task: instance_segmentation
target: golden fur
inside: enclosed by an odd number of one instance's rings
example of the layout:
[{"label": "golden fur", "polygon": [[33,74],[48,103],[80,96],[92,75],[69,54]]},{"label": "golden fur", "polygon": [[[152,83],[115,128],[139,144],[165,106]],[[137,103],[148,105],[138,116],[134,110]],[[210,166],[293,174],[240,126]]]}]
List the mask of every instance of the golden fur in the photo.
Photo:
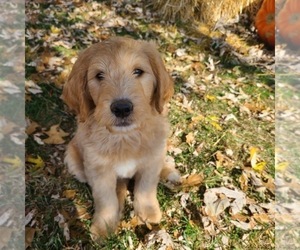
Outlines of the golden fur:
[{"label": "golden fur", "polygon": [[[165,158],[166,150],[166,142],[169,126],[166,118],[167,110],[166,105],[173,93],[173,82],[166,70],[159,54],[152,43],[117,37],[91,46],[80,54],[64,87],[62,98],[77,115],[78,119],[78,130],[67,148],[65,159],[69,172],[82,182],[86,182],[91,186],[94,200],[95,210],[91,230],[94,236],[105,236],[109,232],[115,231],[122,212],[126,191],[128,179],[134,177],[135,181],[134,194],[134,210],[141,223],[158,223],[161,218],[161,213],[156,196],[160,174],[174,182],[180,181],[180,177],[173,164],[166,164]],[[132,103],[132,111],[118,103],[122,112],[130,111],[129,115],[113,113],[112,103],[121,100],[125,100],[126,104]]]}]

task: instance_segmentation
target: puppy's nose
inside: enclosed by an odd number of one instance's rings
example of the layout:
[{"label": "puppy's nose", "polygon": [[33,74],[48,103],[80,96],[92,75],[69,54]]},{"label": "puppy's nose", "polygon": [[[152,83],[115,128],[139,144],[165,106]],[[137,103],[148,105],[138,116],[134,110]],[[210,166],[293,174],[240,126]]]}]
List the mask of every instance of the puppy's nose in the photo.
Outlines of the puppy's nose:
[{"label": "puppy's nose", "polygon": [[121,118],[125,118],[129,116],[132,113],[133,109],[133,105],[131,101],[126,99],[121,99],[113,102],[110,107],[111,111],[116,117]]}]

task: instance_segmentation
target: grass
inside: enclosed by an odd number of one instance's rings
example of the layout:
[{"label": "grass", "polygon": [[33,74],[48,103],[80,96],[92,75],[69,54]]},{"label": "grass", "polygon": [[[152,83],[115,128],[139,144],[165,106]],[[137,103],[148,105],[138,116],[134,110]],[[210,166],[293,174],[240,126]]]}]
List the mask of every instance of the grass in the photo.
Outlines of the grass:
[{"label": "grass", "polygon": [[[203,225],[204,194],[209,189],[223,186],[242,189],[240,179],[245,169],[251,167],[249,159],[249,147],[259,147],[258,159],[267,163],[262,173],[255,173],[261,179],[274,177],[274,120],[272,116],[274,109],[274,73],[260,66],[241,63],[233,56],[224,55],[220,57],[220,50],[212,48],[209,42],[202,44],[200,52],[205,54],[204,61],[198,61],[199,47],[196,41],[185,35],[191,26],[184,24],[166,26],[154,18],[141,19],[139,13],[114,10],[105,2],[94,2],[80,3],[76,6],[69,6],[45,4],[37,5],[27,2],[28,21],[27,27],[34,35],[26,40],[26,80],[32,80],[40,86],[43,93],[34,95],[27,93],[26,116],[39,125],[35,132],[29,135],[26,144],[26,214],[33,211],[34,217],[27,227],[35,228],[35,233],[30,242],[30,249],[157,249],[164,246],[160,238],[155,244],[150,244],[149,237],[160,230],[165,230],[172,240],[175,249],[214,249],[272,249],[274,245],[274,223],[260,224],[260,229],[243,230],[232,225],[230,211],[225,210],[215,225],[215,235],[209,233],[207,226]],[[62,85],[57,84],[56,80],[64,69],[71,68],[71,60],[79,51],[95,41],[112,35],[129,35],[136,38],[155,39],[170,71],[175,77],[175,94],[170,105],[169,119],[171,126],[169,155],[173,157],[182,175],[189,176],[196,173],[204,176],[204,180],[199,184],[186,187],[176,191],[168,189],[164,184],[159,184],[158,197],[163,213],[163,218],[160,224],[150,229],[145,226],[135,226],[132,222],[132,197],[128,196],[123,220],[118,232],[99,244],[92,241],[89,236],[89,228],[93,211],[93,204],[90,187],[75,180],[68,173],[63,163],[64,145],[39,144],[36,137],[46,138],[44,131],[57,124],[68,133],[65,144],[71,139],[76,127],[75,117],[68,112],[60,98]],[[266,191],[262,197],[250,180],[245,194],[254,200],[257,205],[274,200],[274,195]],[[124,26],[102,27],[100,18],[92,15],[96,11],[100,12],[103,19],[113,14],[120,18],[128,18],[128,24]],[[43,71],[33,65],[41,59],[46,50],[53,56],[63,58],[58,65],[52,66],[45,61]],[[220,61],[213,73],[205,66],[209,58],[213,58],[214,62]],[[175,52],[177,48],[186,48],[187,59],[178,58]],[[73,48],[69,49],[61,45],[54,45],[59,41],[73,42]],[[36,165],[27,159],[42,157],[43,165]],[[51,32],[51,26],[62,28],[57,35]],[[70,240],[63,234],[66,226],[70,229]],[[246,206],[242,213],[250,218],[251,214]],[[196,61],[201,69],[186,66],[192,65]],[[81,11],[76,18],[74,13],[78,7]],[[210,74],[219,79],[215,81],[208,78]],[[244,93],[248,98],[234,99],[241,97]],[[65,221],[59,221],[60,213]],[[38,36],[38,31],[42,31],[44,35]],[[55,13],[49,18],[49,12]],[[212,39],[206,36],[207,42]],[[193,83],[190,76],[195,77]],[[37,45],[36,51],[31,50]],[[264,111],[266,116],[260,116]],[[184,204],[183,198],[187,197]]]}]

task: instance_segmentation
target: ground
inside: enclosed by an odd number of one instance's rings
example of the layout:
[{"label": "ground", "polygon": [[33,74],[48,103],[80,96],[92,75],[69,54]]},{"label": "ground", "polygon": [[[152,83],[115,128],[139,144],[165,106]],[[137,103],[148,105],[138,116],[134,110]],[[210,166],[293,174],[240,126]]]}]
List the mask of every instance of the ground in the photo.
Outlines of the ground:
[{"label": "ground", "polygon": [[[29,249],[273,249],[275,245],[275,223],[274,219],[275,189],[274,179],[275,175],[275,72],[274,50],[267,48],[260,42],[250,21],[243,17],[240,21],[221,25],[213,31],[203,23],[192,22],[188,23],[163,21],[151,8],[138,1],[119,2],[99,1],[56,1],[52,3],[40,0],[26,2],[26,113],[28,138],[26,144],[26,244]],[[92,242],[89,233],[90,221],[93,211],[93,202],[89,186],[80,183],[68,174],[63,162],[64,147],[72,137],[76,128],[75,118],[60,99],[62,88],[79,51],[94,43],[115,35],[132,37],[137,39],[154,40],[175,83],[175,93],[170,104],[169,120],[172,126],[168,144],[168,155],[174,159],[183,179],[183,184],[177,188],[161,181],[158,190],[158,197],[163,213],[163,219],[159,225],[137,226],[132,211],[132,195],[128,194],[124,217],[121,222],[118,232],[100,243]]]}]

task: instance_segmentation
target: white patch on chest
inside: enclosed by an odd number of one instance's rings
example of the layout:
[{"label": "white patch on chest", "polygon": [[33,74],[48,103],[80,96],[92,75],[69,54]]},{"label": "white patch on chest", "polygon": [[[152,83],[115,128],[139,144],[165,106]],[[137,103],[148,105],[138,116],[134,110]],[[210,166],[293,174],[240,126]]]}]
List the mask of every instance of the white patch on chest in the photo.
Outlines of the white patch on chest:
[{"label": "white patch on chest", "polygon": [[128,160],[126,161],[117,163],[114,167],[114,169],[116,172],[118,177],[121,178],[132,178],[136,171],[136,167],[137,165],[136,161],[132,160]]}]

